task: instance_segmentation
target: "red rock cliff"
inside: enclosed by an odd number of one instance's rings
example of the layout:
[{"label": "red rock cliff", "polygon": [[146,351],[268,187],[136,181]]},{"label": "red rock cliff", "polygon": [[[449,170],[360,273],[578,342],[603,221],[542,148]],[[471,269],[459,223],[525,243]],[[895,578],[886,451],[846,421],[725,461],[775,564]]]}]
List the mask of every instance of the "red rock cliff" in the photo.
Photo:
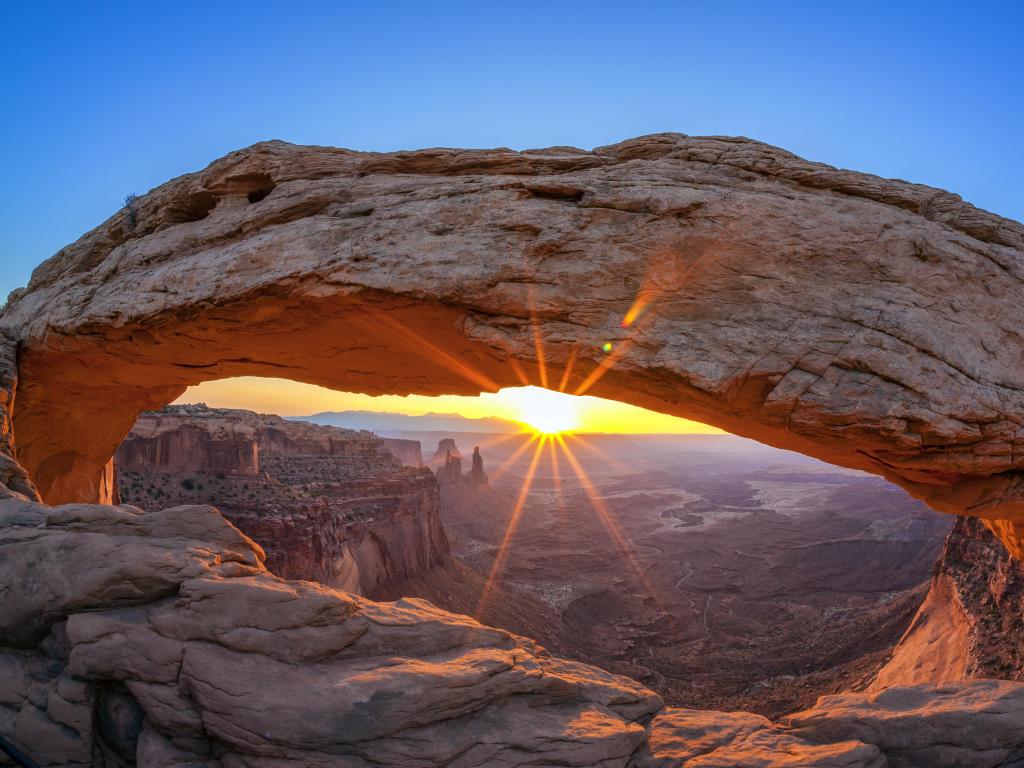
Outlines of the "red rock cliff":
[{"label": "red rock cliff", "polygon": [[[429,469],[403,466],[391,444],[371,433],[310,424],[247,411],[185,405],[143,414],[116,454],[120,498],[145,509],[184,503],[211,503],[266,550],[268,568],[284,577],[315,581],[369,595],[391,579],[413,577],[432,568],[449,550],[440,518],[438,485]],[[407,459],[413,458],[408,446],[397,446]]]},{"label": "red rock cliff", "polygon": [[894,685],[949,682],[972,678],[992,678],[1024,680],[1024,564],[1012,557],[997,537],[978,518],[960,517],[945,542],[928,595],[886,666],[880,672],[873,686],[878,689]]}]

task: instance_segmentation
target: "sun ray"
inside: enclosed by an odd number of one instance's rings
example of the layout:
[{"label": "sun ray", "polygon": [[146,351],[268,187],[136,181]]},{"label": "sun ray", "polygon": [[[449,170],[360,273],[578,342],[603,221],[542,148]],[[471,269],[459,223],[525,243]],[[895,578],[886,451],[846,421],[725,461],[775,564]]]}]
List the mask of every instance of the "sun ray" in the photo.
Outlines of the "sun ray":
[{"label": "sun ray", "polygon": [[526,435],[530,434],[529,430],[524,429],[522,430],[513,432],[495,433],[495,437],[485,437],[479,440],[479,446],[481,450],[490,449],[503,444],[517,438],[521,438]]},{"label": "sun ray", "polygon": [[599,518],[613,542],[621,552],[628,565],[649,595],[664,613],[671,616],[671,612],[663,605],[658,594],[633,554],[617,523],[609,512],[588,475],[578,461],[572,451],[559,434],[554,437],[559,443],[572,469]]},{"label": "sun ray", "polygon": [[534,432],[533,433],[512,433],[512,436],[520,436],[529,434],[529,439],[520,446],[506,459],[496,468],[490,472],[490,479],[492,483],[497,482],[518,460],[522,455],[533,443],[536,440],[543,437],[542,433]]},{"label": "sun ray", "polygon": [[593,444],[582,435],[569,433],[565,433],[564,437],[569,440],[580,445],[581,447],[617,469],[627,473],[631,468],[619,459]]},{"label": "sun ray", "polygon": [[570,351],[558,388],[558,392],[564,392],[569,380],[579,349],[579,344],[574,344]]},{"label": "sun ray", "polygon": [[548,388],[548,378],[543,343],[537,322],[535,313],[531,309],[531,328],[534,341],[535,352],[537,359],[537,364],[540,386],[546,389]]},{"label": "sun ray", "polygon": [[425,357],[432,358],[454,372],[462,376],[485,391],[496,391],[500,386],[489,377],[459,360],[424,337],[378,309],[357,299],[352,300],[361,306],[363,312],[377,323],[389,329],[408,344],[408,349]]},{"label": "sun ray", "polygon": [[545,436],[541,436],[533,455],[531,462],[513,509],[510,515],[497,553],[477,606],[475,616],[478,620],[482,617],[492,590],[509,554],[511,541],[533,482],[534,475],[543,450],[544,444],[549,438]]},{"label": "sun ray", "polygon": [[603,377],[626,352],[632,343],[632,338],[625,338],[615,344],[609,352],[577,387],[571,394],[579,396],[583,395]]},{"label": "sun ray", "polygon": [[508,361],[509,366],[520,382],[522,386],[530,386],[531,382],[519,364],[515,359],[511,358]]},{"label": "sun ray", "polygon": [[557,443],[557,439],[551,439],[548,444],[549,450],[549,456],[555,495],[555,503],[560,515],[564,513],[565,505],[564,499],[562,493],[562,482],[556,447]]},{"label": "sun ray", "polygon": [[672,270],[671,286],[658,283],[664,279],[661,268],[656,268],[654,261],[649,264],[636,296],[620,322],[619,327],[630,332],[625,338],[614,342],[606,342],[607,354],[572,393],[578,395],[583,395],[601,379],[628,350],[634,341],[642,319],[646,320],[652,316],[651,310],[657,302],[667,291],[678,292],[690,279],[702,264],[711,256],[706,251],[680,271]]},{"label": "sun ray", "polygon": [[556,439],[549,440],[549,456],[552,473],[554,488],[556,495],[556,500],[560,508],[564,506],[561,495],[562,485],[559,465],[557,460],[556,443]]}]

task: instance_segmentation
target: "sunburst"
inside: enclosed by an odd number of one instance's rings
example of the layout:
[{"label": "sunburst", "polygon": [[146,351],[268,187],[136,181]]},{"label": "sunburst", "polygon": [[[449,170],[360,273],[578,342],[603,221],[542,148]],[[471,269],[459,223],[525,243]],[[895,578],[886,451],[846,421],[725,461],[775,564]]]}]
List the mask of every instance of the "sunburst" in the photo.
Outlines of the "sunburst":
[{"label": "sunburst", "polygon": [[[616,462],[574,432],[582,425],[580,397],[590,389],[629,352],[639,321],[648,316],[656,292],[645,277],[643,288],[619,324],[629,335],[600,345],[601,359],[588,374],[575,377],[579,382],[570,395],[566,390],[573,377],[573,369],[586,349],[575,343],[570,350],[555,391],[548,388],[550,379],[537,316],[531,307],[530,326],[535,348],[536,378],[532,378],[515,359],[507,361],[512,374],[523,386],[505,391],[527,436],[505,461],[491,473],[492,482],[497,480],[532,449],[528,466],[503,532],[476,609],[476,618],[482,618],[509,560],[514,541],[543,453],[549,453],[559,513],[565,509],[561,493],[564,480],[559,469],[559,457],[564,457],[598,520],[625,564],[656,602],[661,602],[633,552],[631,543],[606,505],[600,493],[565,438],[576,439],[581,447],[601,457],[605,466],[614,466]],[[369,307],[367,317],[392,331],[395,342],[430,358],[466,380],[492,391],[498,388],[492,379],[393,318]],[[493,442],[502,442],[517,435],[507,435]]]}]

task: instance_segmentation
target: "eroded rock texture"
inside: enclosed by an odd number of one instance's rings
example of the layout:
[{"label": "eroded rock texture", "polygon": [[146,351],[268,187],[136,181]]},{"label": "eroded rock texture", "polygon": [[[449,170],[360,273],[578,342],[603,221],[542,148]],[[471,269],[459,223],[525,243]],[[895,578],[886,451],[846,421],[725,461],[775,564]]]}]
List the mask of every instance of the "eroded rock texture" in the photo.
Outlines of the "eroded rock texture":
[{"label": "eroded rock texture", "polygon": [[1009,766],[1024,756],[1024,683],[976,681],[945,687],[892,688],[878,695],[852,694],[822,698],[816,707],[776,724],[756,715],[664,709],[658,696],[634,682],[587,665],[553,658],[534,642],[414,600],[380,603],[311,583],[285,581],[265,571],[261,549],[208,505],[147,512],[128,506],[74,504],[51,507],[10,496],[0,506],[0,732],[46,766],[240,767],[499,766],[703,767],[826,766],[849,768],[896,766]]},{"label": "eroded rock texture", "polygon": [[110,495],[103,469],[140,410],[162,405],[199,381],[241,374],[282,376],[362,392],[473,393],[511,384],[557,382],[573,360],[565,386],[708,422],[769,443],[884,475],[940,510],[988,518],[1009,546],[1020,547],[1024,505],[1024,408],[1021,319],[1024,302],[1024,226],[980,210],[941,190],[831,168],[747,139],[653,135],[594,150],[439,150],[378,154],[268,142],[233,153],[200,172],[169,181],[40,266],[27,289],[15,293],[0,322],[21,343],[20,394],[14,411],[21,459],[48,502],[102,500]]},{"label": "eroded rock texture", "polygon": [[968,678],[988,678],[1024,680],[1024,564],[1012,556],[991,531],[974,518],[960,517],[947,538],[926,598],[910,626],[873,683],[873,689],[918,683],[946,683]]},{"label": "eroded rock texture", "polygon": [[0,669],[0,730],[46,765],[94,765],[94,749],[126,751],[144,767],[187,764],[331,766],[406,765],[623,765],[647,737],[640,720],[660,707],[659,697],[632,682],[583,665],[553,659],[532,642],[412,600],[383,605],[306,582],[287,582],[266,572],[261,549],[209,507],[193,506],[146,513],[128,506],[69,505],[52,508],[18,499],[0,500]]},{"label": "eroded rock texture", "polygon": [[1021,338],[1023,229],[941,191],[828,168],[748,140],[661,135],[587,152],[564,148],[528,152],[435,150],[379,155],[267,142],[228,156],[203,171],[164,184],[44,264],[4,310],[0,327],[0,731],[47,766],[123,765],[228,768],[307,766],[1012,766],[1024,760],[1024,684],[980,681],[830,697],[779,725],[745,715],[663,711],[657,697],[630,680],[550,657],[533,642],[414,601],[380,604],[314,584],[282,581],[265,570],[261,549],[208,506],[143,512],[128,506],[39,503],[112,499],[114,482],[109,459],[141,410],[165,405],[192,383],[237,374],[273,375],[366,392],[473,392],[521,383],[566,380],[568,387],[710,422],[744,435],[887,476],[940,510],[980,516],[1019,554],[1023,539]]},{"label": "eroded rock texture", "polygon": [[313,424],[240,409],[211,408],[199,404],[174,406],[141,415],[114,456],[120,500],[150,510],[185,504],[211,504],[264,548],[268,569],[284,578],[310,580],[371,597],[388,581],[411,578],[431,570],[448,554],[448,544],[441,521],[438,486],[429,468],[403,466],[395,451],[419,462],[418,441],[382,439],[371,433]]}]

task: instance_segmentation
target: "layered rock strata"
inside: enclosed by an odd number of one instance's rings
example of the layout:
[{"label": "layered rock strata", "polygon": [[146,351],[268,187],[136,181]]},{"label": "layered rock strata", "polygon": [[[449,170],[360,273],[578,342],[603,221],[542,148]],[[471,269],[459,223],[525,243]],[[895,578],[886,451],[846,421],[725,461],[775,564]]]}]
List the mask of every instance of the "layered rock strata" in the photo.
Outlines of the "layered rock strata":
[{"label": "layered rock strata", "polygon": [[369,433],[311,424],[238,409],[211,409],[201,405],[184,405],[143,413],[115,455],[120,499],[149,510],[176,504],[213,503],[233,523],[265,549],[269,569],[285,578],[306,579],[369,596],[389,580],[414,577],[438,565],[449,550],[440,517],[438,488],[430,469],[405,467],[394,455],[391,442]]},{"label": "layered rock strata", "polygon": [[871,685],[875,691],[889,686],[921,683],[949,683],[968,678],[994,678],[1024,681],[1024,564],[1012,557],[996,536],[976,519],[960,517],[947,537],[927,597],[885,666]]}]

